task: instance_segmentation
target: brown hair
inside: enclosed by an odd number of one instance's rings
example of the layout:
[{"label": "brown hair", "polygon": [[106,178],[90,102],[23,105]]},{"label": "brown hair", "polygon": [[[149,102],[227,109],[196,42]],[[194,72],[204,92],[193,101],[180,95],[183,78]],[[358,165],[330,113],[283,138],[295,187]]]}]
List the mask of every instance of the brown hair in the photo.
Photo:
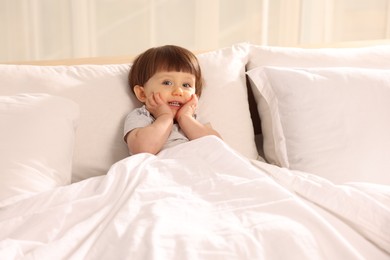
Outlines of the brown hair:
[{"label": "brown hair", "polygon": [[197,96],[200,97],[202,90],[202,85],[201,68],[195,55],[187,49],[178,46],[170,45],[166,45],[160,47],[150,48],[136,57],[130,70],[128,78],[129,86],[134,93],[134,86],[138,85],[143,86],[156,72],[163,71],[177,71],[189,73],[195,76],[195,88]]}]

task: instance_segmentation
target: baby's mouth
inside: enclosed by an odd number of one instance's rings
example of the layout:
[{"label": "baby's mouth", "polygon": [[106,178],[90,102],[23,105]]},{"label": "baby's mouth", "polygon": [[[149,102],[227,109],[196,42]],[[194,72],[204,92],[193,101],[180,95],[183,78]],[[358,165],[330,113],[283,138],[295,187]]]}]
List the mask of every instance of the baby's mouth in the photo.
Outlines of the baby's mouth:
[{"label": "baby's mouth", "polygon": [[181,103],[177,101],[172,101],[167,103],[170,104],[168,105],[175,107],[180,107],[181,105]]}]

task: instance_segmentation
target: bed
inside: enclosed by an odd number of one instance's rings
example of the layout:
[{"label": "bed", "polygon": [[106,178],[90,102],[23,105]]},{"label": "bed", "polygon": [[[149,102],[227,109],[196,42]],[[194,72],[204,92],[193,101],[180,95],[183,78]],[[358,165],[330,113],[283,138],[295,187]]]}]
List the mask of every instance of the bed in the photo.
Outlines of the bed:
[{"label": "bed", "polygon": [[127,88],[127,74],[131,64],[131,57],[63,60],[0,65],[0,119],[1,123],[0,148],[0,259],[310,259],[390,259],[390,42],[377,42],[369,46],[344,46],[340,48],[304,48],[261,46],[249,43],[240,43],[224,48],[197,54],[203,72],[204,88],[197,115],[201,122],[210,122],[224,139],[208,136],[164,150],[157,155],[143,154],[129,156],[122,135],[123,120],[129,111],[140,105]]}]

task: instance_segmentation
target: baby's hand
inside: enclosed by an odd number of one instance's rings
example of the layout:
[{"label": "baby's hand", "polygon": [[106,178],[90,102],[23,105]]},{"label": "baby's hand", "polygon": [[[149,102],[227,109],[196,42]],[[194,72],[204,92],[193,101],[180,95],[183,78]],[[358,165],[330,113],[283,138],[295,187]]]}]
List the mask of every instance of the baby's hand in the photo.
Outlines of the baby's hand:
[{"label": "baby's hand", "polygon": [[198,99],[196,94],[193,94],[190,100],[189,100],[180,108],[176,114],[176,120],[179,120],[180,117],[185,116],[193,117],[195,114],[198,102]]},{"label": "baby's hand", "polygon": [[173,115],[171,110],[167,104],[163,101],[159,93],[152,93],[152,95],[147,98],[146,102],[146,106],[148,110],[156,119],[162,115],[167,114],[173,118]]}]

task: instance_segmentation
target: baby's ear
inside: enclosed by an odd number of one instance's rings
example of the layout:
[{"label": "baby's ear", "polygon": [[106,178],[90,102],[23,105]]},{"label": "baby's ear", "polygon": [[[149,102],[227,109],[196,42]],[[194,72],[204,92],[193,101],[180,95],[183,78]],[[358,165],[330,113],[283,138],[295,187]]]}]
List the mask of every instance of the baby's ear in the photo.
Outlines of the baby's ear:
[{"label": "baby's ear", "polygon": [[144,87],[143,87],[139,85],[135,85],[133,89],[136,96],[138,100],[144,103],[146,100],[146,96],[145,92]]}]

